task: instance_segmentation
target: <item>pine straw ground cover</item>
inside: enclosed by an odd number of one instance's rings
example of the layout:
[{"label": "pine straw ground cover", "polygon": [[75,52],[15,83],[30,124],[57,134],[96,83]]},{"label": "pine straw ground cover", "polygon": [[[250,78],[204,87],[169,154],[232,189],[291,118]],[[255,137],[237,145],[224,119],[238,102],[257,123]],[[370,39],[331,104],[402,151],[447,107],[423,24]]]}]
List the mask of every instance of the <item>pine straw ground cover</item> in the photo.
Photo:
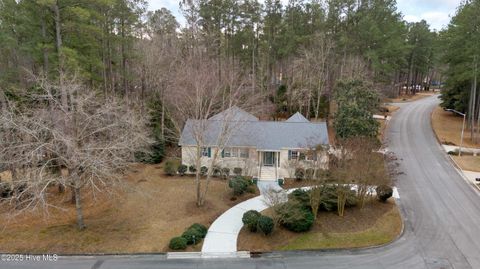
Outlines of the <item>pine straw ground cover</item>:
[{"label": "pine straw ground cover", "polygon": [[[252,233],[243,227],[238,239],[238,250],[262,251],[285,250],[325,249],[334,248],[354,248],[381,245],[392,241],[398,237],[402,229],[402,222],[400,214],[392,198],[391,199],[386,203],[381,203],[377,201],[372,201],[366,205],[362,210],[357,207],[346,209],[344,217],[340,217],[334,212],[321,212],[310,231],[305,233],[295,233],[287,230],[281,227],[277,227],[271,235],[265,236],[260,233]],[[271,211],[267,209],[263,214],[270,215]]]},{"label": "pine straw ground cover", "polygon": [[[210,184],[206,206],[199,208],[195,206],[195,197],[194,178],[186,176],[182,177],[169,177],[164,175],[162,167],[158,165],[135,165],[132,170],[125,178],[123,186],[114,195],[102,195],[95,197],[85,194],[84,212],[87,229],[83,231],[76,230],[74,206],[68,202],[69,194],[60,195],[53,190],[53,199],[57,199],[66,210],[50,209],[48,217],[38,212],[33,214],[23,214],[13,219],[9,219],[5,212],[0,212],[0,225],[3,229],[0,235],[0,252],[37,253],[124,253],[157,252],[168,251],[168,242],[172,237],[181,235],[183,231],[193,223],[200,223],[208,226],[220,215],[235,204],[258,195],[258,189],[255,194],[247,193],[235,201],[231,201],[231,192],[226,181],[215,178]],[[193,247],[189,247],[186,251],[197,251],[201,249],[201,243]]]}]

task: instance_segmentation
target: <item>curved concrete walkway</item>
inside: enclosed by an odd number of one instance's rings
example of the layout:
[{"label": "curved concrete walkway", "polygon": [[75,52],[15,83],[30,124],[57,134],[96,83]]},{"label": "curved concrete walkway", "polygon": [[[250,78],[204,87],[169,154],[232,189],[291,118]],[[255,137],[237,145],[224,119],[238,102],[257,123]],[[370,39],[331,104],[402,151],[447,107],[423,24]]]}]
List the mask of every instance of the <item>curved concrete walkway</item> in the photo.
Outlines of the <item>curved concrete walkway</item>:
[{"label": "curved concrete walkway", "polygon": [[[278,185],[275,181],[259,181],[257,185],[260,191],[261,195],[250,199],[236,205],[228,210],[215,220],[209,228],[202,247],[202,257],[224,257],[231,256],[236,257],[237,249],[237,238],[243,226],[242,218],[245,211],[254,210],[261,212],[269,207],[267,201],[265,194],[273,190],[278,195],[285,196],[280,199],[288,199],[287,195],[296,189],[291,189],[285,190]],[[400,198],[396,187],[395,186],[393,196],[396,200]],[[351,189],[356,191],[356,186],[352,184]],[[372,188],[371,192],[374,195],[375,190]],[[309,187],[303,187],[303,189],[309,189]]]},{"label": "curved concrete walkway", "polygon": [[236,205],[228,210],[215,220],[208,230],[208,232],[204,240],[202,248],[202,254],[205,254],[213,256],[225,256],[225,253],[235,253],[237,250],[237,239],[240,231],[243,226],[242,218],[245,211],[254,210],[261,212],[269,207],[263,194],[272,189],[279,192],[283,191],[276,181],[259,181],[257,185],[260,191],[261,195],[242,202]]}]

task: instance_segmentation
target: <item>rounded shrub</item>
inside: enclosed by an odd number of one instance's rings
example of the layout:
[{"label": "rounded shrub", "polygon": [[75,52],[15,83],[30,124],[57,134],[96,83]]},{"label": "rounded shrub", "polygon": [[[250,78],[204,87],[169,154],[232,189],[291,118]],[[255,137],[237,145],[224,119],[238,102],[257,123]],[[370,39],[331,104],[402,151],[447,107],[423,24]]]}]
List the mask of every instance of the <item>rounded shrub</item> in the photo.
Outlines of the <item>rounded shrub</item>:
[{"label": "rounded shrub", "polygon": [[288,195],[288,198],[291,200],[297,201],[301,206],[305,208],[309,208],[310,206],[310,192],[309,190],[297,189]]},{"label": "rounded shrub", "polygon": [[222,175],[221,174],[222,171],[220,167],[215,166],[214,168],[213,166],[213,175],[214,177],[218,177]]},{"label": "rounded shrub", "polygon": [[186,171],[187,173],[188,167],[186,165],[182,164],[178,166],[178,171],[177,169],[178,173],[182,176],[185,175]]},{"label": "rounded shrub", "polygon": [[247,192],[248,185],[249,187],[248,181],[245,180],[241,177],[235,177],[229,181],[229,187],[233,190],[233,194],[237,196],[242,195],[246,190]]},{"label": "rounded shrub", "polygon": [[173,250],[182,250],[186,249],[187,245],[187,241],[185,238],[181,237],[175,237],[171,239],[169,244],[169,248]]},{"label": "rounded shrub", "polygon": [[302,168],[296,168],[295,171],[295,179],[298,180],[303,180],[305,177],[305,170]]},{"label": "rounded shrub", "polygon": [[186,239],[188,245],[197,244],[204,236],[202,232],[196,229],[188,228],[182,235],[182,237]]},{"label": "rounded shrub", "polygon": [[200,173],[203,177],[204,176],[208,173],[208,168],[206,166],[202,166],[200,169]]},{"label": "rounded shrub", "polygon": [[246,225],[251,232],[256,232],[257,230],[258,219],[259,219],[261,215],[258,211],[254,210],[249,210],[243,214],[242,221],[244,225]]},{"label": "rounded shrub", "polygon": [[267,216],[261,215],[262,216],[258,217],[257,223],[257,227],[263,234],[268,235],[272,233],[274,228],[274,224],[273,219]]},{"label": "rounded shrub", "polygon": [[242,173],[242,168],[238,167],[236,167],[233,169],[233,173],[237,176],[240,176]]},{"label": "rounded shrub", "polygon": [[170,176],[176,175],[177,172],[179,168],[180,164],[178,160],[174,160],[170,159],[165,162],[164,169],[165,174],[169,175]]},{"label": "rounded shrub", "polygon": [[190,165],[188,169],[190,173],[195,173],[197,169],[196,168],[194,165]]},{"label": "rounded shrub", "polygon": [[288,219],[283,221],[282,225],[289,230],[295,232],[305,232],[310,230],[314,222],[314,217],[313,213],[309,210],[303,208],[297,207],[299,208],[296,208],[294,213]]},{"label": "rounded shrub", "polygon": [[207,234],[208,230],[204,225],[197,223],[195,223],[188,228],[188,229],[192,229],[196,230],[201,234],[201,238],[205,238],[206,234]]},{"label": "rounded shrub", "polygon": [[385,202],[393,195],[393,189],[389,186],[385,185],[381,185],[377,187],[376,190],[377,197],[380,201]]},{"label": "rounded shrub", "polygon": [[227,167],[225,167],[221,169],[221,173],[223,178],[226,179],[229,177],[230,173],[230,169]]}]

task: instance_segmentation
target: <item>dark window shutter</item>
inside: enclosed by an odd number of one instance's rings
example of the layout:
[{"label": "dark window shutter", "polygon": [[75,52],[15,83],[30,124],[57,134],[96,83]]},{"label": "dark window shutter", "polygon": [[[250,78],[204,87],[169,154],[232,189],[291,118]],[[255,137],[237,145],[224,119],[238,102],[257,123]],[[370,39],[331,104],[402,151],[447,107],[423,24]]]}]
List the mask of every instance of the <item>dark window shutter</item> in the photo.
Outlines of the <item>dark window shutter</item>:
[{"label": "dark window shutter", "polygon": [[221,157],[224,158],[224,148],[221,153]]},{"label": "dark window shutter", "polygon": [[212,148],[208,147],[208,156],[210,159],[211,155],[211,149]]},{"label": "dark window shutter", "polygon": [[292,154],[291,150],[288,150],[288,160],[291,160],[292,156]]}]

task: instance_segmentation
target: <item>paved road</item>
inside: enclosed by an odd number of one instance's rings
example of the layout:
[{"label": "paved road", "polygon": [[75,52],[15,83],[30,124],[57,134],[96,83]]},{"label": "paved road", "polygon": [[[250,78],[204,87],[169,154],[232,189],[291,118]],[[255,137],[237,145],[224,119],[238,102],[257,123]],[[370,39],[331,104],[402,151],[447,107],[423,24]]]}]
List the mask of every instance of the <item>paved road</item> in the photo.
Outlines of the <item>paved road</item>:
[{"label": "paved road", "polygon": [[326,252],[274,253],[266,257],[242,260],[165,260],[165,256],[110,257],[62,258],[56,263],[0,263],[0,268],[117,268],[177,268],[181,269],[196,268],[236,268],[240,269],[259,268],[387,268],[406,268],[410,269],[421,268],[480,268],[480,197],[459,175],[451,165],[435,139],[430,126],[430,112],[439,103],[435,96],[411,103],[402,105],[402,109],[393,118],[387,135],[390,150],[397,154],[399,165],[399,170],[405,172],[397,177],[396,182],[401,197],[400,204],[405,220],[405,233],[399,240],[385,247],[354,251]]}]

